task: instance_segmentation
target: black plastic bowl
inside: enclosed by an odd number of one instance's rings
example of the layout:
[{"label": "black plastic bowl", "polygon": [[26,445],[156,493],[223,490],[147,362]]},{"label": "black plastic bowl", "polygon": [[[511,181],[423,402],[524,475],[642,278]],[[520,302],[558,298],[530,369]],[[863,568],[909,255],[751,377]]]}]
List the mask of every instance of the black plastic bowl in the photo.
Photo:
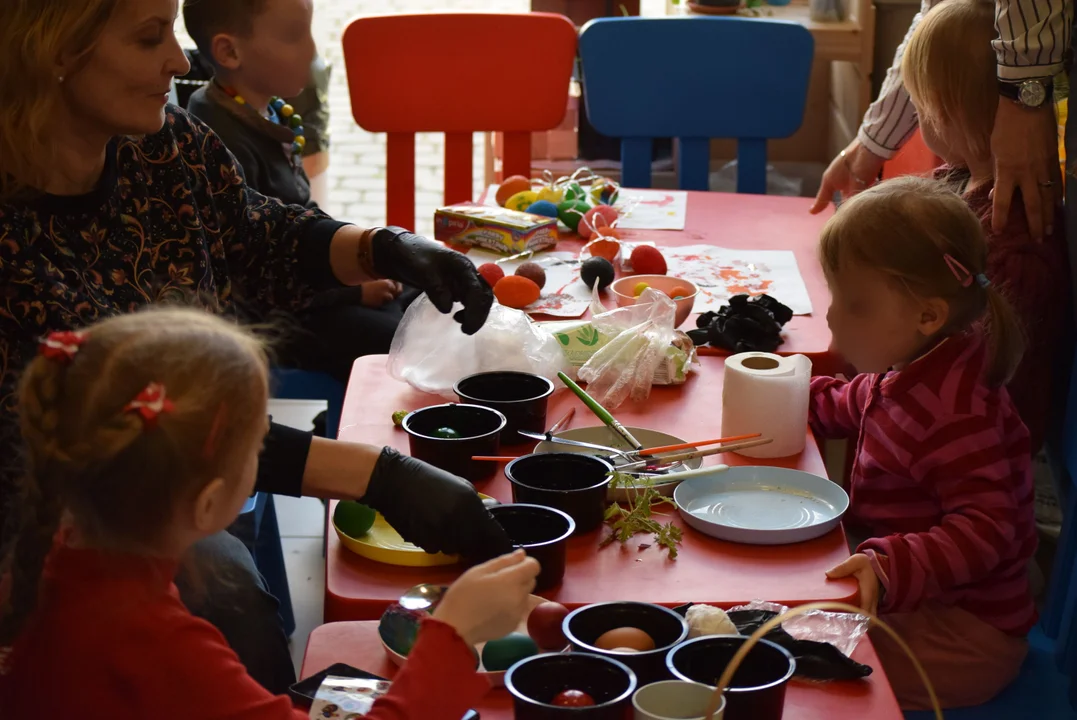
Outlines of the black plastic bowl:
[{"label": "black plastic bowl", "polygon": [[522,372],[500,371],[474,374],[458,381],[454,386],[454,391],[462,402],[493,408],[506,416],[507,423],[501,434],[501,441],[505,444],[519,444],[530,440],[519,434],[518,430],[545,433],[548,401],[554,390],[554,384],[545,377]]},{"label": "black plastic bowl", "polygon": [[609,480],[608,475],[614,470],[611,465],[600,457],[568,453],[537,453],[516,458],[507,465],[505,473],[511,484],[514,502],[542,505],[564,511],[575,520],[577,534],[589,533],[603,524]]},{"label": "black plastic bowl", "polygon": [[556,587],[562,582],[565,571],[567,552],[567,541],[575,529],[575,523],[569,515],[559,510],[543,506],[526,504],[504,504],[488,508],[494,518],[504,529],[513,545],[524,549],[527,554],[539,562],[541,570],[536,582],[536,592]]},{"label": "black plastic bowl", "polygon": [[[513,698],[515,720],[623,720],[630,708],[631,698],[637,687],[637,677],[624,663],[606,657],[582,653],[536,655],[522,660],[511,667],[505,677],[505,684]],[[579,707],[561,707],[550,704],[557,695],[569,688],[585,692],[595,700],[595,706]]]},{"label": "black plastic bowl", "polygon": [[[780,720],[783,713],[786,687],[795,670],[795,660],[789,652],[776,644],[762,639],[747,655],[734,675],[725,695],[727,702],[724,720]],[[736,652],[747,639],[743,636],[705,636],[688,641],[669,651],[667,659],[668,668],[677,679],[700,683],[713,687]]]},{"label": "black plastic bowl", "polygon": [[[574,651],[591,653],[615,659],[627,665],[637,676],[641,685],[672,678],[666,665],[666,656],[673,647],[684,641],[688,633],[688,627],[684,618],[672,610],[653,604],[638,602],[608,602],[589,605],[572,611],[563,622],[563,630]],[[654,641],[656,646],[654,650],[630,654],[599,649],[592,644],[609,630],[622,627],[632,627],[644,630]]]},{"label": "black plastic bowl", "polygon": [[[407,415],[401,424],[409,436],[410,455],[419,459],[471,481],[483,480],[492,477],[498,470],[497,463],[471,460],[473,456],[497,456],[500,451],[499,435],[506,423],[504,415],[493,409],[479,406],[449,403],[420,409]],[[448,427],[459,433],[459,438],[441,438],[436,436],[437,429]]]}]

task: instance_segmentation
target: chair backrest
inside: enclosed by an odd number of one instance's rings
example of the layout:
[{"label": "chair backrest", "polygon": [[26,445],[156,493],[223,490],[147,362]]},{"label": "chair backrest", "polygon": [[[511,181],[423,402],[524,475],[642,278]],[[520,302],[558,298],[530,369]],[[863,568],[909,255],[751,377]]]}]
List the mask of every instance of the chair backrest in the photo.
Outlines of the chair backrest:
[{"label": "chair backrest", "polygon": [[924,143],[920,130],[918,128],[913,135],[895,155],[883,165],[882,180],[903,176],[912,175],[921,176],[930,176],[932,172],[943,163]]},{"label": "chair backrest", "polygon": [[766,193],[766,139],[791,136],[802,123],[815,44],[810,32],[798,24],[764,19],[721,17],[639,18],[599,18],[585,25],[579,38],[587,118],[600,134],[622,139],[622,184],[634,187],[650,187],[651,139],[671,136],[678,140],[677,159],[679,187],[694,190],[709,189],[710,138],[736,138],[738,142],[738,192]]},{"label": "chair backrest", "polygon": [[363,17],[350,22],[342,38],[353,116],[358,125],[369,132],[387,133],[387,219],[389,224],[414,228],[415,204],[415,132],[445,132],[445,204],[472,200],[473,132],[499,131],[504,133],[503,175],[530,175],[530,132],[556,128],[564,118],[577,44],[576,29],[565,16],[543,13],[524,14],[434,14]]}]

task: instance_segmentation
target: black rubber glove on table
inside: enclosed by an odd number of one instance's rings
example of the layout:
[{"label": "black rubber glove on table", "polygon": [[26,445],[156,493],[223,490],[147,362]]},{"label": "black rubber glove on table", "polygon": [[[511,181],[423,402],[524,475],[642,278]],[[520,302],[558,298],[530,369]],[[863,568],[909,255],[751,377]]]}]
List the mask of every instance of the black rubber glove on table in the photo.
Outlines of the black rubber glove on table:
[{"label": "black rubber glove on table", "polygon": [[387,278],[396,280],[425,292],[437,309],[443,313],[451,312],[454,302],[461,302],[465,308],[454,315],[454,319],[461,324],[464,334],[474,334],[483,326],[493,302],[492,289],[479,275],[473,263],[462,254],[420,236],[397,227],[390,227],[377,230],[371,238],[372,262],[378,273]]},{"label": "black rubber glove on table", "polygon": [[511,552],[513,547],[506,533],[488,511],[472,485],[462,478],[386,447],[376,463],[365,494],[360,501],[381,513],[389,524],[407,541],[431,553],[457,554],[480,562]]}]

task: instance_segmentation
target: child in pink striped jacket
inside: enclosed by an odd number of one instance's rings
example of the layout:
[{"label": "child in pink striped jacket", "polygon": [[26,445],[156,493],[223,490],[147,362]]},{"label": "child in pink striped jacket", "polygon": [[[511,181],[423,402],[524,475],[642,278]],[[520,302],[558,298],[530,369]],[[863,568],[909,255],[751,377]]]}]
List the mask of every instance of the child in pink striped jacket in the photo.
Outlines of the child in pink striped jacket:
[{"label": "child in pink striped jacket", "polygon": [[[812,380],[810,422],[817,437],[854,439],[857,445],[850,483],[851,506],[845,522],[849,534],[865,538],[852,557],[829,573],[829,577],[856,577],[863,608],[877,611],[910,644],[925,667],[946,707],[985,703],[1015,677],[1027,651],[1026,634],[1037,619],[1026,571],[1036,546],[1029,436],[1004,386],[1021,359],[1023,340],[1012,309],[985,273],[987,248],[980,220],[957,194],[931,179],[903,178],[877,185],[848,201],[823,228],[819,254],[833,298],[827,317],[837,350],[862,373],[847,381],[822,376]],[[901,650],[883,635],[872,636],[898,698],[905,709],[928,708],[926,692]]]}]

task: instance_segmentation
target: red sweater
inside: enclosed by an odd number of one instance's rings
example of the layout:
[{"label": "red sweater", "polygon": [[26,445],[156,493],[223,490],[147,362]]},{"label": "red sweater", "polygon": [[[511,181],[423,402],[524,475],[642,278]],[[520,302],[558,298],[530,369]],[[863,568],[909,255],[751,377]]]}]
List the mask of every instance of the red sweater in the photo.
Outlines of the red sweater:
[{"label": "red sweater", "polygon": [[829,438],[856,437],[857,447],[850,482],[850,509],[845,518],[850,530],[870,537],[857,548],[872,558],[885,590],[879,612],[908,612],[928,598],[964,609],[1006,633],[1023,636],[1037,620],[1027,577],[1028,563],[1036,548],[1029,436],[1005,389],[990,388],[981,381],[986,358],[984,342],[975,334],[951,337],[901,371],[882,374],[861,374],[848,381],[816,376],[811,383],[810,424],[817,436]]},{"label": "red sweater", "polygon": [[[0,714],[5,718],[34,718],[51,706],[65,708],[80,717],[143,720],[306,720],[308,713],[295,709],[287,697],[273,696],[252,680],[216,627],[191,615],[182,603],[172,582],[176,563],[58,546],[50,556],[38,608],[9,654],[0,653]],[[405,668],[398,673],[388,694],[378,700],[366,718],[376,720],[458,720],[488,691],[488,683],[476,674],[471,650],[448,625],[430,619],[425,623]]]}]

